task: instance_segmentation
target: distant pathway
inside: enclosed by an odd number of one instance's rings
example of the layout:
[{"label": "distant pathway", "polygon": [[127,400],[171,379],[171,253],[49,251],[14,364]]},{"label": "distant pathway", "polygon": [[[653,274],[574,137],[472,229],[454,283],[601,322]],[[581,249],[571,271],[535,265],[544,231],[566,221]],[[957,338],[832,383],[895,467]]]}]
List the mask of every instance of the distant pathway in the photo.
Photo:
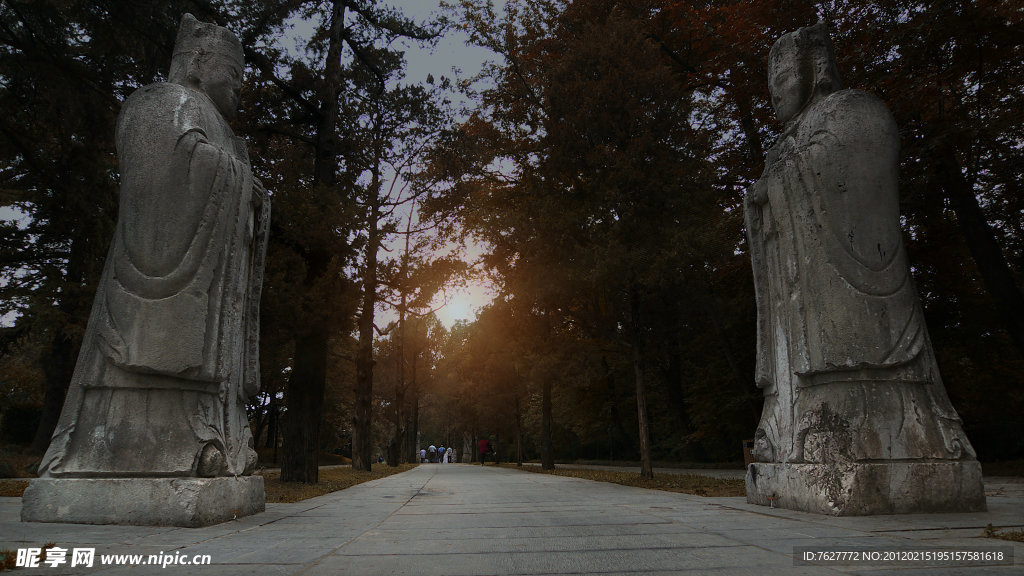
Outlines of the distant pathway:
[{"label": "distant pathway", "polygon": [[746,505],[744,498],[704,498],[486,466],[431,464],[296,504],[270,504],[267,513],[201,529],[33,524],[17,522],[20,498],[0,498],[0,548],[14,549],[51,542],[63,547],[90,545],[100,554],[210,554],[213,566],[203,567],[42,568],[15,572],[21,574],[298,575],[413,575],[417,576],[587,574],[889,574],[892,567],[859,565],[835,568],[794,565],[793,546],[848,547],[881,550],[973,549],[982,546],[1008,546],[1018,559],[1018,565],[960,570],[921,569],[910,574],[1020,574],[1024,561],[1024,545],[980,538],[984,525],[1024,525],[1024,498],[1007,496],[991,497],[988,513],[838,518]]}]

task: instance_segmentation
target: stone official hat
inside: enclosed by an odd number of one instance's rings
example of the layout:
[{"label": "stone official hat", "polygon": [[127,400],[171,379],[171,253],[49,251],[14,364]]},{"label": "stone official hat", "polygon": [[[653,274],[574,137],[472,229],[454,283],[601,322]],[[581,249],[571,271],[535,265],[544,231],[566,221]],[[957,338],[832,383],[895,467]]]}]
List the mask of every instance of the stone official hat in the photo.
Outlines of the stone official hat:
[{"label": "stone official hat", "polygon": [[244,61],[243,49],[239,40],[232,32],[225,28],[211,23],[200,22],[191,13],[185,13],[181,19],[174,49],[174,56],[189,53],[218,53],[232,58],[240,62]]}]

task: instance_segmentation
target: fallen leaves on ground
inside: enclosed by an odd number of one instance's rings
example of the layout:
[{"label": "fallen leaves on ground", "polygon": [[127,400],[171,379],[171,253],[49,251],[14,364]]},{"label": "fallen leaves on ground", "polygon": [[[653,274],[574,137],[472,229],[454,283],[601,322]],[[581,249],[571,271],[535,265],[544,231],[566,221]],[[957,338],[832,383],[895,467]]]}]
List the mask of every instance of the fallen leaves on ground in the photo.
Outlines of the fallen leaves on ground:
[{"label": "fallen leaves on ground", "polygon": [[1017,542],[1024,542],[1024,530],[1011,530],[1007,531],[1001,528],[988,524],[985,529],[983,535],[988,538],[994,538]]},{"label": "fallen leaves on ground", "polygon": [[23,480],[13,480],[5,479],[0,481],[0,497],[21,497],[30,482]]}]

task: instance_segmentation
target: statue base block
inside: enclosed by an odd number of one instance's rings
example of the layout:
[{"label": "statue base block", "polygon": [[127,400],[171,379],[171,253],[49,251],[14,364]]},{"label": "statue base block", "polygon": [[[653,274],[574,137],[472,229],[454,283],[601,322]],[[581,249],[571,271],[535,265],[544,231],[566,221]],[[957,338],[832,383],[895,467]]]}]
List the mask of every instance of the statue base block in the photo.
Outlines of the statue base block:
[{"label": "statue base block", "polygon": [[39,522],[197,527],[210,525],[265,511],[264,480],[262,476],[208,478],[41,478],[32,480],[23,496],[21,518],[24,522]]},{"label": "statue base block", "polygon": [[980,465],[976,460],[964,461],[906,461],[879,463],[818,464],[754,463],[748,466],[745,482],[748,503],[839,516],[986,511],[986,503]]}]

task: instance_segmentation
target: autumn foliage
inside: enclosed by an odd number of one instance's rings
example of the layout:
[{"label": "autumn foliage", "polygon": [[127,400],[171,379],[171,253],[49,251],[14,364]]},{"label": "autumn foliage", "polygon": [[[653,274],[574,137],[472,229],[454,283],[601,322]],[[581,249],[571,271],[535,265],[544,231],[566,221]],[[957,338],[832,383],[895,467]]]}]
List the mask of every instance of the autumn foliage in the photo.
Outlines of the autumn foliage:
[{"label": "autumn foliage", "polygon": [[[112,121],[128,92],[162,77],[181,11],[230,25],[244,38],[249,62],[239,132],[249,139],[255,170],[274,196],[274,221],[263,302],[263,392],[250,406],[257,438],[276,444],[282,417],[293,479],[314,479],[317,451],[355,439],[360,467],[379,452],[407,460],[419,433],[460,446],[491,437],[502,460],[575,458],[639,460],[736,461],[758,422],[762,398],[753,383],[756,314],[741,202],[780,129],[768,100],[765,56],[781,34],[821,19],[830,24],[843,85],[873,92],[888,104],[901,130],[901,216],[910,261],[946,387],[982,460],[1024,458],[1024,109],[1024,11],[1012,0],[931,2],[844,0],[823,1],[509,0],[499,8],[484,0],[449,0],[445,23],[494,55],[478,76],[458,83],[469,103],[455,121],[440,92],[449,85],[404,81],[404,60],[391,46],[398,36],[430,38],[441,30],[417,27],[379,2],[174,1],[149,11],[140,4],[41,0],[0,5],[0,205],[21,216],[0,222],[0,410],[44,406],[36,449],[47,440],[71,371],[116,215],[116,163]],[[468,265],[429,253],[445,242],[474,241],[484,250],[475,267],[498,296],[474,321],[443,329],[429,315],[431,295]],[[383,166],[403,159],[430,236],[400,256],[385,245],[406,223]],[[290,16],[319,24],[298,55],[283,47]],[[403,312],[392,328],[374,325],[374,310],[389,302]]]}]

